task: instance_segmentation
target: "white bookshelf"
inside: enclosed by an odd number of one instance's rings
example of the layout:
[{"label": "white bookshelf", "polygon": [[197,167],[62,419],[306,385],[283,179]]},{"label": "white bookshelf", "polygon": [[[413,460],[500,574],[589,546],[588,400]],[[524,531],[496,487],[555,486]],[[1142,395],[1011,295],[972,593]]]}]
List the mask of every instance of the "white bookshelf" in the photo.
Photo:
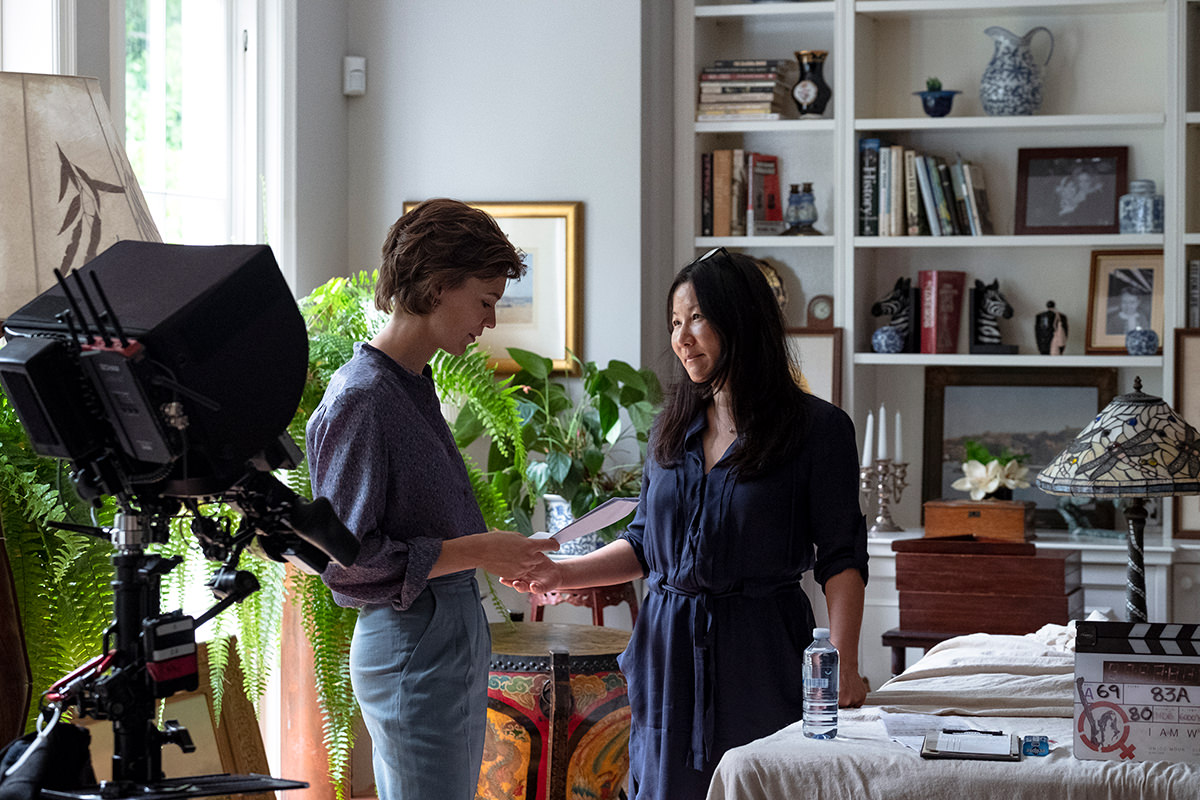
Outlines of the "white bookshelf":
[{"label": "white bookshelf", "polygon": [[[843,404],[861,429],[866,413],[884,403],[903,412],[910,485],[893,513],[902,525],[919,523],[924,369],[933,366],[1041,369],[1100,367],[1118,369],[1118,391],[1128,391],[1136,375],[1146,390],[1173,402],[1176,383],[1172,330],[1186,321],[1186,263],[1200,257],[1200,0],[1007,0],[878,0],[758,3],[687,0],[676,5],[676,262],[681,265],[710,247],[723,246],[772,260],[781,271],[790,301],[785,311],[789,325],[803,326],[807,300],[818,293],[835,296],[835,324],[844,329]],[[1168,209],[1164,234],[1084,236],[1014,236],[1017,154],[1021,148],[1128,146],[1128,179],[1153,179]],[[982,237],[866,237],[857,235],[857,140],[872,135],[928,153],[962,157],[983,167],[997,235]],[[870,334],[887,320],[870,316],[869,307],[902,276],[915,278],[919,269],[962,269],[970,282],[997,278],[1017,313],[1002,325],[1005,342],[1019,345],[1018,355],[970,355],[968,314],[964,307],[957,355],[880,355],[871,351]],[[784,202],[789,184],[812,181],[825,237],[699,237],[699,155],[719,147],[737,147],[779,154]],[[718,58],[786,58],[799,49],[828,49],[824,75],[834,94],[824,119],[749,123],[694,122],[699,69]],[[1166,309],[1161,356],[1085,355],[1091,252],[1160,249],[1164,252]],[[980,78],[994,47],[982,30],[996,24],[1021,35],[1039,25],[1052,30],[1055,49],[1045,70],[1045,100],[1039,114],[1025,117],[988,117],[977,99]],[[1032,319],[1053,299],[1071,324],[1066,355],[1057,358],[1037,354]],[[946,89],[960,90],[949,117],[926,118],[915,96],[928,76],[939,76]],[[1171,508],[1164,505],[1164,544],[1171,548]],[[1044,60],[1048,43],[1041,33],[1033,41],[1034,56]]]}]

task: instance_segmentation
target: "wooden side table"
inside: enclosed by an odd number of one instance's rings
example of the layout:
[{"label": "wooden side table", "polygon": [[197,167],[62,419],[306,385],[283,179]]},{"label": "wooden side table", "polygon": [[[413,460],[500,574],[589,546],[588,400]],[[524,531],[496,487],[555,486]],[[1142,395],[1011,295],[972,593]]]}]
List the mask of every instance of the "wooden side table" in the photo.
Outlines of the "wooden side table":
[{"label": "wooden side table", "polygon": [[898,628],[893,628],[883,633],[881,637],[883,646],[892,648],[891,667],[893,676],[898,675],[906,669],[906,647],[920,647],[926,652],[935,645],[947,639],[952,638],[962,634],[945,632],[905,631]]},{"label": "wooden side table", "polygon": [[604,626],[604,608],[626,602],[630,605],[631,623],[636,623],[638,608],[638,600],[632,581],[606,586],[573,589],[530,594],[530,604],[532,621],[539,622],[543,620],[544,607],[564,602],[581,607],[591,608],[593,625]]}]

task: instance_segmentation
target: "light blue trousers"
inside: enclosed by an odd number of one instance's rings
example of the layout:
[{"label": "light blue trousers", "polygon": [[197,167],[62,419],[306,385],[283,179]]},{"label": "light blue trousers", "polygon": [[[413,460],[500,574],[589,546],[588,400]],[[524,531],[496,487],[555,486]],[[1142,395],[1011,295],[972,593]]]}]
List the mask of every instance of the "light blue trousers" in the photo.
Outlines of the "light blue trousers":
[{"label": "light blue trousers", "polygon": [[373,747],[373,763],[378,800],[474,800],[486,730],[487,684],[491,649],[490,635],[474,574],[458,574],[433,579],[409,609],[401,612],[389,607],[365,608],[359,614],[351,646],[350,663],[352,683]]}]

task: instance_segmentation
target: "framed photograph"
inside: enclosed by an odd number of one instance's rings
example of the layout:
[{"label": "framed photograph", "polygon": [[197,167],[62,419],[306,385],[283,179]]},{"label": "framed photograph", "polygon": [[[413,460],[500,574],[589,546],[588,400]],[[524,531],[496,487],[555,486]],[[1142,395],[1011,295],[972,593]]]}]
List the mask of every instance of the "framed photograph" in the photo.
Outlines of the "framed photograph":
[{"label": "framed photograph", "polygon": [[1016,205],[1014,230],[1017,235],[1058,234],[1114,234],[1119,232],[1118,199],[1127,189],[1128,147],[1042,148],[1019,148]]},{"label": "framed photograph", "polygon": [[[1175,383],[1175,392],[1172,406],[1177,413],[1195,427],[1200,419],[1200,328],[1175,329],[1174,335]],[[1200,539],[1200,495],[1174,497],[1174,537],[1184,539]]]},{"label": "framed photograph", "polygon": [[[582,238],[582,202],[523,203],[519,202],[467,203],[491,215],[514,244],[524,253],[527,272],[521,280],[509,283],[497,310],[497,326],[485,331],[479,341],[499,373],[510,374],[518,370],[518,365],[508,356],[507,347],[517,347],[551,358],[556,370],[573,371],[570,352],[582,358],[579,347]],[[404,204],[405,213],[418,203],[410,201]]]},{"label": "framed photograph", "polygon": [[786,332],[793,359],[798,365],[811,393],[841,408],[842,398],[842,354],[843,328],[827,329],[789,328]]},{"label": "framed photograph", "polygon": [[[930,366],[925,368],[924,435],[922,475],[922,501],[938,499],[967,499],[969,494],[952,489],[951,484],[962,476],[966,439],[981,443],[996,457],[1004,450],[1029,457],[1022,463],[1029,468],[1029,488],[1015,490],[1013,500],[1034,502],[1037,528],[1066,528],[1066,518],[1057,510],[1059,498],[1040,491],[1033,483],[1037,475],[1117,393],[1117,370],[1113,368],[1076,368],[1050,369],[1006,367],[950,367]],[[1103,516],[1094,520],[1091,527],[1112,527],[1112,504],[1095,504],[1095,511]]]},{"label": "framed photograph", "polygon": [[1125,353],[1125,334],[1136,327],[1151,328],[1159,335],[1160,347],[1164,337],[1164,279],[1163,251],[1158,250],[1093,251],[1091,255],[1087,328],[1085,350],[1086,354]]}]

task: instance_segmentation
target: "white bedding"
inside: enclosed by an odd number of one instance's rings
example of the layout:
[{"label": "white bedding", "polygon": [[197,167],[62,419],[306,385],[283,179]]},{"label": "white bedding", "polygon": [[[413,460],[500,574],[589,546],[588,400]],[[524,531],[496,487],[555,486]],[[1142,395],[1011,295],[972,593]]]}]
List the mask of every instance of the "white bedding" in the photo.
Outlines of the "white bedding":
[{"label": "white bedding", "polygon": [[[1125,763],[1075,760],[1072,753],[1073,626],[1047,626],[1035,634],[1020,636],[970,635],[948,640],[931,649],[920,661],[869,696],[865,708],[840,712],[838,738],[831,740],[805,739],[799,722],[748,745],[727,752],[718,766],[708,796],[709,800],[842,800],[885,797],[889,800],[1010,800],[1014,798],[1139,800],[1145,798],[1200,798],[1200,765],[1159,762]],[[971,716],[983,727],[1024,735],[1047,735],[1052,743],[1047,757],[1026,757],[1017,763],[970,760],[925,760],[916,752],[889,739],[880,712]]]}]

